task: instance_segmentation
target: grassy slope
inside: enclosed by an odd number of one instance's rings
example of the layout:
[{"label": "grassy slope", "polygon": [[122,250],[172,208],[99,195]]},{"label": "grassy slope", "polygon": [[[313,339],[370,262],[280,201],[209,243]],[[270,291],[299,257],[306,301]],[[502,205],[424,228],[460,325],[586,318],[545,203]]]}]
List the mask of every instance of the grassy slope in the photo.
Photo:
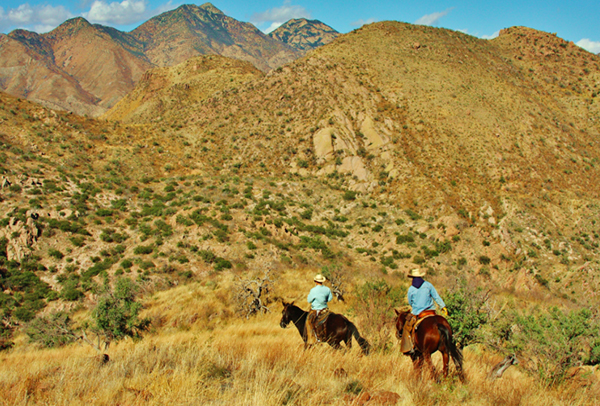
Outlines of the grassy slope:
[{"label": "grassy slope", "polygon": [[[455,378],[437,385],[430,381],[420,382],[414,379],[411,362],[395,348],[388,352],[362,357],[356,347],[350,352],[337,352],[323,345],[305,353],[298,332],[291,326],[284,330],[279,327],[279,305],[274,305],[272,313],[242,322],[228,314],[227,297],[230,291],[230,282],[223,281],[218,285],[193,283],[154,294],[147,299],[145,314],[153,318],[155,326],[160,325],[140,342],[125,341],[110,347],[110,362],[104,365],[98,362],[93,351],[88,347],[75,346],[54,350],[41,350],[26,346],[1,355],[2,364],[11,367],[0,372],[0,385],[3,404],[162,404],[166,403],[189,404],[295,404],[299,405],[356,404],[359,391],[373,395],[387,391],[399,394],[398,405],[470,405],[491,404],[508,405],[545,403],[591,405],[599,394],[598,383],[588,387],[585,381],[575,381],[558,389],[543,388],[516,368],[509,369],[502,379],[493,382],[486,379],[489,369],[500,359],[471,349],[465,351],[467,383],[462,385]],[[280,285],[279,294],[295,294],[295,281]],[[343,304],[332,303],[334,311],[348,312]],[[298,286],[306,290],[310,287],[307,277]],[[439,369],[442,360],[436,355],[434,360]]]}]

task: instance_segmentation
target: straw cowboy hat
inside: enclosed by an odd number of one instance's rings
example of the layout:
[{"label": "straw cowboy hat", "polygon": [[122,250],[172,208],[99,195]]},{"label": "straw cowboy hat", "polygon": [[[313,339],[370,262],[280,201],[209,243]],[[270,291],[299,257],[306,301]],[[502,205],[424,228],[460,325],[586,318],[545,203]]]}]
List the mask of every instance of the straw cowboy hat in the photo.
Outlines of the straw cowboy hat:
[{"label": "straw cowboy hat", "polygon": [[314,281],[319,283],[323,283],[327,280],[326,279],[323,275],[319,274],[318,274],[314,277]]},{"label": "straw cowboy hat", "polygon": [[412,269],[409,271],[407,276],[412,278],[413,277],[423,277],[426,275],[426,271],[418,268],[414,269]]}]

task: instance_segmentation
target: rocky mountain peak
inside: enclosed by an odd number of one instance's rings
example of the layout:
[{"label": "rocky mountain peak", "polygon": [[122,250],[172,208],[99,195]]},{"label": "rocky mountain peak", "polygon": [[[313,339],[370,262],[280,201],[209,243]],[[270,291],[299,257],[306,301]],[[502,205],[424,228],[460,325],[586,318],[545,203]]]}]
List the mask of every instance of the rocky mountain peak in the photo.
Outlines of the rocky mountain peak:
[{"label": "rocky mountain peak", "polygon": [[215,7],[212,3],[208,2],[201,5],[200,8],[213,13],[216,14],[224,14],[222,11]]},{"label": "rocky mountain peak", "polygon": [[300,19],[292,19],[285,23],[269,34],[270,37],[282,42],[300,51],[307,52],[320,46],[327,44],[331,42],[340,35],[336,30],[317,20],[309,20],[302,18]]}]

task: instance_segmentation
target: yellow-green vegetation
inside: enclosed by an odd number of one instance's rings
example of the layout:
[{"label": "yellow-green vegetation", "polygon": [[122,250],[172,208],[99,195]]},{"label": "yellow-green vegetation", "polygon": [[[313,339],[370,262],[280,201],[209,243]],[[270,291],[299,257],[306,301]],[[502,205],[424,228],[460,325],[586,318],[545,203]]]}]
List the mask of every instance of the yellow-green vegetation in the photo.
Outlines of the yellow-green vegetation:
[{"label": "yellow-green vegetation", "polygon": [[[397,404],[594,404],[599,389],[595,369],[600,359],[598,336],[600,209],[598,197],[598,58],[548,34],[515,27],[491,42],[446,30],[387,22],[365,26],[289,65],[253,79],[243,74],[218,83],[216,94],[199,87],[183,105],[167,98],[186,80],[164,70],[166,114],[147,120],[142,114],[125,123],[87,119],[3,95],[0,100],[0,171],[3,175],[0,208],[0,358],[0,388],[8,403],[113,403],[320,404],[361,402],[359,396],[397,396]],[[407,269],[422,266],[447,301],[456,340],[465,351],[467,382],[414,382],[409,361],[397,352],[392,310],[405,304]],[[331,307],[351,318],[375,351],[367,357],[320,348],[304,353],[298,331],[279,329],[279,297],[303,306],[314,273],[326,274],[347,300]],[[496,381],[486,379],[496,362],[513,353],[521,362]],[[259,285],[267,279],[260,306],[251,307],[247,287]],[[111,302],[124,280],[135,282],[135,295]],[[109,309],[128,326],[103,324]],[[109,355],[110,360],[93,358],[93,346]],[[123,102],[118,111],[133,112],[139,105]],[[143,85],[130,100],[144,100]],[[227,60],[213,59],[215,70]]]},{"label": "yellow-green vegetation", "polygon": [[[213,278],[149,294],[144,301],[144,316],[152,319],[152,326],[142,341],[125,340],[110,346],[108,363],[88,346],[72,345],[58,349],[41,349],[25,344],[0,355],[3,367],[0,373],[0,387],[4,404],[165,404],[269,404],[358,404],[361,398],[391,396],[392,402],[382,404],[415,405],[448,404],[594,404],[599,389],[592,385],[594,374],[583,375],[558,388],[543,386],[533,377],[516,368],[510,368],[500,380],[489,381],[486,374],[501,357],[489,355],[476,347],[465,348],[467,382],[463,385],[455,377],[438,384],[431,380],[419,381],[413,376],[411,361],[399,353],[397,346],[363,357],[356,345],[351,351],[336,351],[324,345],[305,352],[299,334],[292,326],[282,330],[279,326],[281,305],[274,303],[271,312],[247,320],[238,318],[229,303],[233,284],[230,278]],[[277,293],[289,297],[309,288],[313,269],[281,273]],[[351,304],[333,302],[331,308],[337,312],[349,313]],[[366,320],[353,316],[360,327]],[[434,357],[437,367],[442,358]],[[383,328],[393,335],[389,325]]]}]

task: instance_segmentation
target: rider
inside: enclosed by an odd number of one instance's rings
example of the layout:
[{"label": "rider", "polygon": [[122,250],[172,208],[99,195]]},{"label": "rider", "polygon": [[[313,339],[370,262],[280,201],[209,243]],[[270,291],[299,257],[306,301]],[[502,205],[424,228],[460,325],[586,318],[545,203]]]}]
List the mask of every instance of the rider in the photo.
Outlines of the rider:
[{"label": "rider", "polygon": [[409,353],[413,351],[413,345],[411,337],[412,330],[418,319],[435,314],[435,308],[434,301],[440,306],[442,314],[447,317],[448,313],[445,303],[439,295],[433,285],[423,279],[426,273],[423,269],[411,269],[407,276],[412,279],[412,283],[408,290],[408,302],[411,307],[411,311],[408,316],[404,324],[401,345],[401,349],[403,353]]},{"label": "rider", "polygon": [[314,278],[315,286],[310,291],[307,300],[311,305],[311,309],[307,318],[306,329],[305,333],[307,338],[306,345],[313,344],[319,340],[314,330],[314,324],[319,315],[328,312],[327,303],[333,299],[331,290],[322,284],[327,280],[323,275],[317,274]]}]

